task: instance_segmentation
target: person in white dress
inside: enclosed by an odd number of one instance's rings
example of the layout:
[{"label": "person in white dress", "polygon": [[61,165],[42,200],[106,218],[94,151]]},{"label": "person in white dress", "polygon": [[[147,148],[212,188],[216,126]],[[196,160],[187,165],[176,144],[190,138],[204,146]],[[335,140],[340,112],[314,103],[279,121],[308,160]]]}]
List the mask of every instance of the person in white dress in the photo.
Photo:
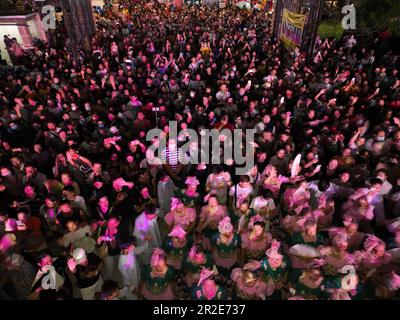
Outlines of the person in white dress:
[{"label": "person in white dress", "polygon": [[168,212],[170,211],[170,206],[172,196],[173,198],[174,193],[177,189],[173,181],[168,175],[165,171],[161,171],[157,176],[158,181],[157,188],[158,202],[162,217]]},{"label": "person in white dress", "polygon": [[134,240],[127,242],[120,245],[121,250],[121,254],[119,258],[118,267],[120,272],[122,280],[122,286],[129,289],[129,291],[133,293],[135,299],[137,299],[137,292],[141,277],[141,271],[139,263],[137,256],[141,254],[148,246],[148,242],[144,242],[143,246],[137,247],[134,244]]},{"label": "person in white dress", "polygon": [[147,241],[147,248],[139,255],[138,255],[140,263],[143,265],[149,264],[153,249],[161,246],[161,237],[159,227],[157,221],[157,211],[154,205],[148,205],[140,215],[136,218],[135,223],[134,232],[133,234],[136,239],[137,246],[142,247]]}]

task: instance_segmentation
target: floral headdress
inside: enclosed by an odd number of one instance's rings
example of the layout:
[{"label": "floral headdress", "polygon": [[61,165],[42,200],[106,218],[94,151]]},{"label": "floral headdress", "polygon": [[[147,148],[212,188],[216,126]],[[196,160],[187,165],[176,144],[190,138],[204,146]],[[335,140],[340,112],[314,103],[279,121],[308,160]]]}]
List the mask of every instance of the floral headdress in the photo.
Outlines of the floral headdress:
[{"label": "floral headdress", "polygon": [[155,248],[153,251],[151,258],[150,265],[151,263],[151,267],[153,267],[157,266],[160,262],[161,261],[165,259],[165,251],[160,248]]},{"label": "floral headdress", "polygon": [[233,231],[233,226],[229,217],[226,217],[219,223],[218,228],[219,232],[224,234],[229,233]]}]

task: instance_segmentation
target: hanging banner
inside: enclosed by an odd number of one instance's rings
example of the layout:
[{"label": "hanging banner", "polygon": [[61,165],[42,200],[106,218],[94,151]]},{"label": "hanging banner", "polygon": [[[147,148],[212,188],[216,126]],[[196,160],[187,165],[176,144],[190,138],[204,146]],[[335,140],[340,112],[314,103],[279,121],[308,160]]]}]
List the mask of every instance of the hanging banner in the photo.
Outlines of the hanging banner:
[{"label": "hanging banner", "polygon": [[283,10],[282,22],[280,31],[280,35],[279,37],[287,48],[293,48],[297,46],[300,46],[304,27],[306,18],[306,15],[293,13],[285,8]]}]

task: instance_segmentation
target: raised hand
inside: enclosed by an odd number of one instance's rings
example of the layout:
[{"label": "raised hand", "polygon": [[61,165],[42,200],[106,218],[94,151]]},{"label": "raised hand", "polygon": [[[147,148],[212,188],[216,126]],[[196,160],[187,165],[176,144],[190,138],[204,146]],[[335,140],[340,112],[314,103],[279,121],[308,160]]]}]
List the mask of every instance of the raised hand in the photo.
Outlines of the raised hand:
[{"label": "raised hand", "polygon": [[249,262],[245,264],[244,269],[252,271],[254,271],[260,268],[261,265],[259,261],[255,260],[253,260],[249,261]]},{"label": "raised hand", "polygon": [[225,181],[228,182],[231,180],[230,174],[228,172],[224,172],[223,175]]},{"label": "raised hand", "polygon": [[75,260],[73,258],[69,258],[67,262],[69,270],[74,273],[76,270],[76,265],[77,265]]}]

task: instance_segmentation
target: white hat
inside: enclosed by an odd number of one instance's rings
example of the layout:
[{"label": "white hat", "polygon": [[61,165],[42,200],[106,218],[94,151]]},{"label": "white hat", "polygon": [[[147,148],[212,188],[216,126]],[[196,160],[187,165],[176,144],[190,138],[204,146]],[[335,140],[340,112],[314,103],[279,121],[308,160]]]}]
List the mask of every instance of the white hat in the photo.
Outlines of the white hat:
[{"label": "white hat", "polygon": [[86,260],[86,253],[84,249],[82,248],[75,248],[72,255],[77,264],[79,264]]},{"label": "white hat", "polygon": [[119,130],[116,126],[112,126],[109,130],[112,134],[115,134],[119,132]]},{"label": "white hat", "polygon": [[289,254],[292,255],[308,259],[314,259],[319,258],[321,257],[321,253],[316,249],[310,246],[301,244],[296,244],[289,249]]}]

